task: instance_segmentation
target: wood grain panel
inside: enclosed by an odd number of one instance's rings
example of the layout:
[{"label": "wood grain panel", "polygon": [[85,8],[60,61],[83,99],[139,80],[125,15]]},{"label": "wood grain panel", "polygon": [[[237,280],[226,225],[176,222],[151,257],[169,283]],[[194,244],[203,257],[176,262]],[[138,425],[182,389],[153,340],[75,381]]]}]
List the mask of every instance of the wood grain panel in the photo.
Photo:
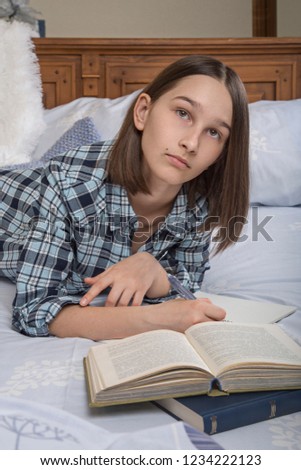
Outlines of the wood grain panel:
[{"label": "wood grain panel", "polygon": [[257,101],[261,99],[268,100],[286,100],[291,99],[296,92],[295,73],[295,66],[294,62],[280,63],[273,61],[267,61],[263,62],[253,61],[243,64],[229,61],[229,65],[234,69],[235,69],[243,81],[245,85],[249,98],[249,102]]},{"label": "wood grain panel", "polygon": [[253,0],[252,5],[252,19],[253,37],[272,37],[277,36],[277,0]]},{"label": "wood grain panel", "polygon": [[160,64],[154,63],[150,63],[144,64],[141,68],[141,63],[133,64],[134,63],[126,64],[121,64],[117,62],[110,62],[106,64],[106,96],[113,98],[128,94],[134,91],[142,88],[150,82],[170,61],[160,61]]},{"label": "wood grain panel", "polygon": [[40,62],[40,68],[43,86],[43,100],[45,108],[49,108],[67,103],[75,99],[81,95],[80,89],[79,61],[77,65],[75,61],[64,60],[60,58],[53,60],[53,57],[49,60],[43,58]]},{"label": "wood grain panel", "polygon": [[45,106],[49,108],[68,102],[81,96],[92,97],[90,96],[115,98],[143,87],[165,66],[178,58],[192,54],[210,55],[218,58],[234,68],[240,75],[246,87],[250,102],[261,99],[282,100],[301,98],[301,37],[297,38],[229,38],[221,39],[211,38],[179,39],[140,39],[56,38],[39,38],[34,40],[41,68]]}]

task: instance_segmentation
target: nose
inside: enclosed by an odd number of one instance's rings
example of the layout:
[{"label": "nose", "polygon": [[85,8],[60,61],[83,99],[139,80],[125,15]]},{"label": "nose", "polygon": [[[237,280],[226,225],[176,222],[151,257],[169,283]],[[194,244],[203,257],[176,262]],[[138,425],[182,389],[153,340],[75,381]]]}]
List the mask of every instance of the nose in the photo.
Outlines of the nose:
[{"label": "nose", "polygon": [[181,137],[179,143],[180,147],[190,154],[196,154],[199,144],[200,133],[198,129],[192,128],[188,129],[187,128],[185,134]]}]

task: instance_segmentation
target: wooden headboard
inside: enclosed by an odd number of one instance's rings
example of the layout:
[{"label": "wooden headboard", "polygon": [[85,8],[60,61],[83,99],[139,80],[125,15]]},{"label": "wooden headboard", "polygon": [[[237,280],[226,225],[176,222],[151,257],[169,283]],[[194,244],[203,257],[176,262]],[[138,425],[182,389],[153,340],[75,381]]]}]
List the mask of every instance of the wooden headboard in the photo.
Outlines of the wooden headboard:
[{"label": "wooden headboard", "polygon": [[113,98],[130,93],[148,83],[163,67],[182,56],[192,54],[201,54],[215,56],[236,70],[244,82],[250,102],[261,100],[285,100],[301,98],[301,38],[198,39],[104,39],[88,38],[84,39],[72,38],[39,38],[34,40],[41,70],[45,107],[50,108],[65,103],[80,97],[106,97]]}]

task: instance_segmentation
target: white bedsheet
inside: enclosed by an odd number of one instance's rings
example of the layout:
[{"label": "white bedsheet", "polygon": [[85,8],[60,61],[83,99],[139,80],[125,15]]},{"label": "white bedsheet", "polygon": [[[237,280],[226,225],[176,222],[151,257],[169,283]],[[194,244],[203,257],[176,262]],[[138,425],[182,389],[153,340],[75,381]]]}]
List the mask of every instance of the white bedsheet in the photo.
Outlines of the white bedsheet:
[{"label": "white bedsheet", "polygon": [[[133,450],[150,449],[174,450],[179,449],[195,449],[186,432],[183,422],[176,422],[133,432],[110,432],[99,426],[60,409],[33,401],[10,397],[0,397],[0,448],[15,450],[69,450],[82,449],[86,450],[101,449],[129,449]],[[213,446],[211,440],[204,435],[205,440],[209,446]]]},{"label": "white bedsheet", "polygon": [[[11,305],[15,290],[14,285],[1,278],[0,283],[0,409],[2,413],[5,408],[8,414],[23,404],[30,414],[45,418],[45,413],[54,420],[50,410],[55,409],[55,415],[60,422],[64,421],[64,413],[68,413],[70,419],[84,420],[86,430],[90,426],[98,426],[100,436],[105,436],[103,445],[110,445],[106,439],[112,439],[111,433],[116,434],[113,440],[118,447],[118,434],[127,433],[129,445],[133,443],[131,435],[145,439],[139,448],[154,448],[161,443],[161,448],[165,447],[164,439],[156,440],[159,435],[158,428],[165,432],[168,428],[171,436],[177,430],[177,440],[170,437],[166,444],[166,448],[189,448],[190,442],[181,426],[174,426],[175,421],[168,415],[150,403],[95,409],[89,409],[82,362],[93,341],[74,338],[68,339],[50,338],[30,338],[19,334],[11,329]],[[246,227],[247,240],[238,244],[212,260],[212,268],[206,275],[202,289],[209,292],[236,296],[258,300],[267,300],[295,305],[299,308],[294,314],[282,320],[280,324],[293,338],[301,344],[301,268],[300,260],[301,246],[301,208],[283,208],[261,207],[250,212],[250,219],[256,216],[261,223],[266,216],[274,215],[264,228],[273,241],[265,240],[261,233],[257,233],[255,218]],[[300,412],[242,428],[244,432],[238,429],[214,435],[214,440],[226,449],[301,449],[301,403]],[[9,442],[1,440],[1,432],[6,432],[2,426],[0,416],[0,448],[14,448],[15,438],[11,437]]]}]

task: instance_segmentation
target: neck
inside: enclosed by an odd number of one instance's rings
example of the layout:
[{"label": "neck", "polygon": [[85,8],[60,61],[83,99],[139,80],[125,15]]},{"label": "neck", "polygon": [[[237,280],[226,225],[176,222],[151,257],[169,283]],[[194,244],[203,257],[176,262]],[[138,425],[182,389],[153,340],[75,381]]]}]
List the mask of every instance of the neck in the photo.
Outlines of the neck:
[{"label": "neck", "polygon": [[129,195],[130,202],[138,218],[139,227],[133,236],[132,245],[132,254],[136,253],[139,248],[144,245],[148,238],[159,228],[160,224],[164,223],[165,217],[170,213],[176,196],[172,198],[166,198],[166,194],[164,199],[159,197],[159,195],[154,196],[150,194],[138,193],[135,195]]},{"label": "neck", "polygon": [[149,220],[150,224],[153,219],[160,216],[167,216],[170,212],[173,206],[174,201],[177,195],[178,191],[176,193],[170,194],[163,192],[157,192],[155,195],[153,194],[138,193],[134,195],[129,195],[129,199],[132,206],[137,216],[145,217]]}]

